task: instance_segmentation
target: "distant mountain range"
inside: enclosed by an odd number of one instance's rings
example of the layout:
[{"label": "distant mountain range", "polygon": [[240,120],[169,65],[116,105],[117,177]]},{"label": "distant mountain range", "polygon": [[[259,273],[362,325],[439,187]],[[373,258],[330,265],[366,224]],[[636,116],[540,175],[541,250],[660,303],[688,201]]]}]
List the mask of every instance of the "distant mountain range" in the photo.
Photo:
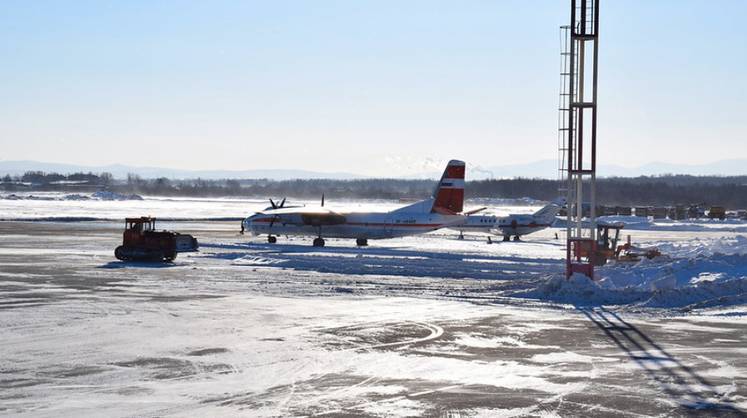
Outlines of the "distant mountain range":
[{"label": "distant mountain range", "polygon": [[[166,177],[176,179],[192,178],[217,179],[235,178],[240,179],[248,179],[265,178],[277,180],[298,179],[351,179],[366,178],[370,176],[344,172],[321,172],[305,170],[283,169],[233,170],[188,170],[157,167],[138,167],[123,165],[90,166],[32,161],[0,161],[0,174],[20,175],[27,171],[55,172],[65,174],[76,172],[109,172],[116,178],[125,178],[129,172],[145,178]],[[692,165],[655,162],[633,167],[626,167],[615,165],[600,165],[598,172],[599,177],[632,177],[644,175],[679,174],[732,176],[747,175],[747,159],[732,159],[703,164]],[[470,181],[489,178],[509,178],[516,177],[557,179],[557,160],[542,160],[528,163],[484,167],[468,165],[467,176]],[[439,178],[442,172],[428,172],[415,175],[400,176],[404,178]]]},{"label": "distant mountain range", "polygon": [[0,175],[20,175],[28,171],[35,171],[54,172],[62,174],[68,174],[76,172],[91,172],[96,173],[109,172],[116,178],[126,178],[129,173],[138,175],[144,178],[155,178],[164,177],[172,179],[201,178],[206,179],[226,179],[230,178],[243,179],[255,179],[264,178],[277,180],[298,179],[352,179],[365,177],[354,173],[336,172],[318,172],[305,170],[281,169],[235,170],[189,170],[155,167],[137,167],[118,164],[102,166],[86,166],[70,164],[41,162],[35,161],[0,161]]}]

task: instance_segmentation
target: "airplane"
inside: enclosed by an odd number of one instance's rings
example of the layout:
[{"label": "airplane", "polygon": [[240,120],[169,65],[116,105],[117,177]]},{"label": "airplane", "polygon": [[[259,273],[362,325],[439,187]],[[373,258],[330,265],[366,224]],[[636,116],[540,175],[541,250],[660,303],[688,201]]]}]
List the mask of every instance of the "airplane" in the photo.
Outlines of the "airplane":
[{"label": "airplane", "polygon": [[277,235],[302,236],[314,236],[313,246],[322,247],[326,244],[324,238],[346,238],[355,239],[358,246],[368,246],[368,239],[385,239],[425,233],[462,222],[465,216],[459,213],[463,211],[465,162],[457,160],[451,160],[444,171],[432,197],[389,212],[360,212],[336,210],[324,207],[324,195],[322,195],[321,205],[317,207],[279,207],[260,211],[246,218],[242,225],[245,230],[257,235],[267,234],[269,243],[277,243]]},{"label": "airplane", "polygon": [[[520,241],[520,236],[533,233],[546,228],[552,225],[558,212],[565,204],[565,198],[559,198],[532,214],[511,214],[505,217],[498,217],[491,215],[472,215],[472,214],[485,208],[481,208],[470,212],[464,216],[465,219],[463,223],[450,228],[460,231],[459,239],[463,239],[463,231],[476,231],[492,233],[503,236],[503,241],[509,241],[513,235],[515,241]],[[492,242],[489,237],[488,241]]]}]

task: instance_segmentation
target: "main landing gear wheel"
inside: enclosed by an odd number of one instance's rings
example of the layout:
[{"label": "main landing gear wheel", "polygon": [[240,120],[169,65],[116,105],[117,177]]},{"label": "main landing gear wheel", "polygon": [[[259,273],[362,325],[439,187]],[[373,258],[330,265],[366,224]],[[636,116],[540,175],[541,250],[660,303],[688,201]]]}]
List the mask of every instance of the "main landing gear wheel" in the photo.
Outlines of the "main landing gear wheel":
[{"label": "main landing gear wheel", "polygon": [[509,242],[510,240],[510,236],[508,235],[504,235],[503,237],[503,241],[505,242]]},{"label": "main landing gear wheel", "polygon": [[268,243],[273,244],[277,242],[277,238],[274,236],[270,235],[269,237],[268,235]]},{"label": "main landing gear wheel", "polygon": [[462,232],[461,231],[457,239],[460,240],[464,240],[464,236]]},{"label": "main landing gear wheel", "polygon": [[324,247],[325,245],[325,241],[323,238],[319,237],[314,239],[313,244],[314,247]]},{"label": "main landing gear wheel", "polygon": [[357,239],[356,240],[356,245],[359,246],[368,246],[367,239],[363,238],[359,238]]},{"label": "main landing gear wheel", "polygon": [[513,240],[513,241],[518,242],[520,241],[520,236],[516,235]]}]

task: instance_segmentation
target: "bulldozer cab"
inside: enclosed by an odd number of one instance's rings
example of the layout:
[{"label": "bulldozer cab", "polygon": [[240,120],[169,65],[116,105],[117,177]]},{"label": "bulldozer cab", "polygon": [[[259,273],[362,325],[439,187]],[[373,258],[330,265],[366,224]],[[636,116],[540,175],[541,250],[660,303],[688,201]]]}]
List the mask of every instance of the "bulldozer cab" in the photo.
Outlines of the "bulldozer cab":
[{"label": "bulldozer cab", "polygon": [[596,226],[598,231],[597,238],[597,248],[607,250],[616,250],[620,234],[620,230],[624,228],[624,223],[601,223]]},{"label": "bulldozer cab", "polygon": [[142,217],[140,218],[126,218],[126,222],[125,230],[136,232],[141,234],[147,231],[155,231],[155,223],[156,219],[151,217]]},{"label": "bulldozer cab", "polygon": [[606,264],[608,260],[615,259],[618,254],[618,243],[620,234],[620,230],[624,228],[624,224],[620,222],[615,223],[599,223],[597,226],[597,234],[596,251],[594,259],[595,265],[600,266]]}]

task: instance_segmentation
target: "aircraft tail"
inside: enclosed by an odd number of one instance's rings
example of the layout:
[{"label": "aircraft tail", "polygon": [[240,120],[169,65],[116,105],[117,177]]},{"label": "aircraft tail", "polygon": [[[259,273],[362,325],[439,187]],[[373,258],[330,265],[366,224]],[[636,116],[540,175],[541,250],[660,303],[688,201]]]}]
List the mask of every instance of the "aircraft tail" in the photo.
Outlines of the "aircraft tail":
[{"label": "aircraft tail", "polygon": [[433,194],[433,205],[431,211],[444,214],[454,214],[462,212],[463,208],[464,195],[465,171],[466,166],[463,161],[455,160],[451,160],[448,164]]},{"label": "aircraft tail", "polygon": [[552,224],[557,214],[562,207],[565,206],[565,199],[561,197],[556,199],[552,202],[541,209],[532,215],[537,219],[537,221],[540,223]]}]

